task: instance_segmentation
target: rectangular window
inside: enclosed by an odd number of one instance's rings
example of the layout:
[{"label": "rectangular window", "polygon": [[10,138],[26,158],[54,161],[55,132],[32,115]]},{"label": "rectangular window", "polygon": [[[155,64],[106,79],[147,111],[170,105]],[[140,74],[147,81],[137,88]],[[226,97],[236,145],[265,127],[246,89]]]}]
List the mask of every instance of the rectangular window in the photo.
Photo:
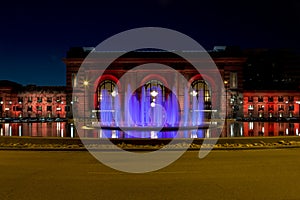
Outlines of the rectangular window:
[{"label": "rectangular window", "polygon": [[254,106],[253,105],[249,105],[248,108],[249,111],[254,110]]},{"label": "rectangular window", "polygon": [[289,105],[289,111],[294,111],[294,105]]},{"label": "rectangular window", "polygon": [[57,111],[61,111],[61,107],[57,107],[56,109]]},{"label": "rectangular window", "polygon": [[73,102],[78,102],[78,97],[76,96],[74,96]]},{"label": "rectangular window", "polygon": [[268,111],[274,111],[274,105],[269,105],[268,107]]},{"label": "rectangular window", "polygon": [[268,102],[273,102],[273,97],[268,97]]},{"label": "rectangular window", "polygon": [[70,106],[65,106],[65,111],[68,112],[70,111]]},{"label": "rectangular window", "polygon": [[230,88],[234,89],[238,88],[238,87],[237,72],[230,72]]},{"label": "rectangular window", "polygon": [[264,106],[262,105],[258,105],[258,111],[264,111]]},{"label": "rectangular window", "polygon": [[283,96],[279,96],[278,99],[279,102],[284,102],[284,100]]},{"label": "rectangular window", "polygon": [[52,112],[52,106],[47,106],[47,111],[48,111]]},{"label": "rectangular window", "polygon": [[37,102],[40,103],[42,102],[42,97],[37,97]]},{"label": "rectangular window", "polygon": [[23,97],[18,97],[18,103],[21,104],[23,103]]},{"label": "rectangular window", "polygon": [[47,102],[50,103],[52,102],[52,97],[47,97]]},{"label": "rectangular window", "polygon": [[61,102],[62,98],[60,97],[56,97],[56,102],[59,103]]},{"label": "rectangular window", "polygon": [[28,102],[31,103],[32,101],[32,97],[28,97]]},{"label": "rectangular window", "polygon": [[253,96],[249,96],[248,98],[248,102],[253,102]]},{"label": "rectangular window", "polygon": [[72,82],[72,86],[75,87],[77,87],[77,73],[72,73],[72,77],[71,78]]},{"label": "rectangular window", "polygon": [[284,105],[278,105],[278,111],[284,111]]},{"label": "rectangular window", "polygon": [[36,110],[38,111],[42,111],[42,106],[36,106]]},{"label": "rectangular window", "polygon": [[27,111],[33,112],[32,111],[32,106],[28,106]]},{"label": "rectangular window", "polygon": [[17,106],[16,109],[16,111],[22,111],[22,107],[21,106]]},{"label": "rectangular window", "polygon": [[259,97],[258,98],[258,102],[263,102],[263,97],[261,96]]},{"label": "rectangular window", "polygon": [[294,97],[293,96],[289,96],[288,99],[289,102],[293,102],[294,101]]}]

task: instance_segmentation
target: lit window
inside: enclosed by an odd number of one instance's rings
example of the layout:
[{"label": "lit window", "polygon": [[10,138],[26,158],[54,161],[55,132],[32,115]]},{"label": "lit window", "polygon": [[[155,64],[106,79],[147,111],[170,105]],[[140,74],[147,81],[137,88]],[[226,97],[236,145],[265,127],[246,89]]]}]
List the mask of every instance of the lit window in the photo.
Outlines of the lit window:
[{"label": "lit window", "polygon": [[20,105],[21,104],[23,103],[23,97],[18,97],[18,101]]},{"label": "lit window", "polygon": [[248,110],[254,110],[254,106],[253,105],[249,105],[248,108]]},{"label": "lit window", "polygon": [[76,73],[72,73],[72,85],[73,87],[77,87],[77,74]]},{"label": "lit window", "polygon": [[59,103],[62,101],[62,97],[58,96],[60,97],[56,97],[56,102]]},{"label": "lit window", "polygon": [[28,112],[32,112],[32,106],[28,106],[27,110]]},{"label": "lit window", "polygon": [[230,72],[230,88],[234,89],[238,88],[237,72]]},{"label": "lit window", "polygon": [[36,106],[36,110],[38,111],[42,111],[42,106]]},{"label": "lit window", "polygon": [[284,111],[284,105],[278,105],[278,111]]},{"label": "lit window", "polygon": [[258,105],[258,111],[264,111],[264,105]]},{"label": "lit window", "polygon": [[42,101],[42,97],[37,97],[37,102],[41,103]]}]

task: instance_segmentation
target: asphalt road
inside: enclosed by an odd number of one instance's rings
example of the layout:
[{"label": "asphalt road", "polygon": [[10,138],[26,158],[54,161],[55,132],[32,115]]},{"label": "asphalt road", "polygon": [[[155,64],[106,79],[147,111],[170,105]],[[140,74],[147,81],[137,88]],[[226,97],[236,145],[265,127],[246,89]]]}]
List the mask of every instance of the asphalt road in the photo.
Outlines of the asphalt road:
[{"label": "asphalt road", "polygon": [[113,170],[101,164],[87,152],[25,151],[0,151],[0,199],[16,200],[29,199],[54,200],[99,199],[103,200],[108,199],[221,199],[285,199],[300,199],[300,149],[277,149],[230,151],[223,151],[213,150],[206,158],[199,160],[197,151],[186,152],[179,160],[164,169],[154,172],[143,174],[129,174]]}]

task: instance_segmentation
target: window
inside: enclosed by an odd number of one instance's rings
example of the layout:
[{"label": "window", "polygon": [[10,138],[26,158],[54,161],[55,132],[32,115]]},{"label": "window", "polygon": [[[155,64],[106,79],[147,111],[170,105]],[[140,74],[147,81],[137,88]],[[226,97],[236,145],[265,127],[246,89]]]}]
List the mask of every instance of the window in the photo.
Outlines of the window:
[{"label": "window", "polygon": [[289,105],[289,111],[294,111],[294,105]]},{"label": "window", "polygon": [[253,102],[253,96],[249,96],[248,98],[248,102]]},{"label": "window", "polygon": [[264,111],[264,106],[262,105],[258,105],[258,111]]},{"label": "window", "polygon": [[273,102],[273,97],[268,97],[268,102]]},{"label": "window", "polygon": [[230,72],[230,88],[234,89],[238,88],[238,87],[237,72]]},{"label": "window", "polygon": [[47,106],[47,111],[48,111],[52,112],[52,106]]},{"label": "window", "polygon": [[279,102],[284,102],[284,100],[283,96],[279,96],[278,99]]},{"label": "window", "polygon": [[[116,83],[110,80],[103,80],[105,81],[101,82],[97,89],[97,107],[98,105],[100,109],[100,103],[102,99],[102,94],[105,89],[106,93],[110,94],[115,90],[116,84]],[[74,99],[74,102],[76,102],[76,99]]]},{"label": "window", "polygon": [[56,109],[57,111],[61,111],[62,110],[61,107],[57,107]]},{"label": "window", "polygon": [[294,101],[294,97],[293,96],[289,96],[288,99],[289,102],[293,102]]},{"label": "window", "polygon": [[70,111],[70,106],[65,106],[65,111],[68,112]]},{"label": "window", "polygon": [[42,97],[37,97],[37,102],[40,103],[42,102]]},{"label": "window", "polygon": [[278,105],[278,111],[284,111],[284,105]]},{"label": "window", "polygon": [[28,97],[28,102],[31,103],[32,101],[32,97]]},{"label": "window", "polygon": [[50,103],[52,102],[52,97],[47,97],[47,102]]},{"label": "window", "polygon": [[261,96],[259,97],[258,98],[258,102],[263,102],[263,97]]},{"label": "window", "polygon": [[191,87],[194,89],[192,90],[198,93],[196,94],[200,94],[200,92],[203,92],[204,95],[203,96],[204,99],[203,99],[205,103],[211,103],[211,98],[210,91],[208,86],[204,80],[198,80],[194,81],[191,85]]},{"label": "window", "polygon": [[18,97],[18,103],[21,104],[23,103],[23,97]]},{"label": "window", "polygon": [[269,113],[270,111],[274,111],[274,105],[269,105],[268,108]]},{"label": "window", "polygon": [[27,110],[28,112],[32,112],[32,106],[28,106]]},{"label": "window", "polygon": [[42,106],[36,106],[36,110],[38,111],[42,111]]},{"label": "window", "polygon": [[77,73],[72,73],[72,85],[73,87],[77,87]]},{"label": "window", "polygon": [[254,106],[253,105],[249,105],[248,108],[249,112],[250,111],[254,110]]},{"label": "window", "polygon": [[56,102],[59,103],[62,101],[62,97],[58,96],[57,98],[56,96]]}]

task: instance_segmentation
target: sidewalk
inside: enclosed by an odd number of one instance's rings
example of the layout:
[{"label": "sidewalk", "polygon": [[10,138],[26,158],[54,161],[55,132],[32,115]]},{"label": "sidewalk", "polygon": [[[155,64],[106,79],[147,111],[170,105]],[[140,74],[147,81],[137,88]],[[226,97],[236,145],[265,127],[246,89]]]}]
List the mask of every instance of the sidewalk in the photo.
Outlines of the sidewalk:
[{"label": "sidewalk", "polygon": [[[123,149],[133,151],[154,151],[160,149],[169,143],[172,139],[110,139],[110,142],[102,139],[90,139],[70,138],[53,138],[49,137],[45,138],[33,137],[0,137],[0,150],[71,150],[84,151],[88,149],[105,150],[112,150],[115,145]],[[204,139],[195,139],[191,142],[192,139],[174,139],[173,143],[168,146],[167,150],[179,150],[188,147],[188,150],[198,150],[201,148],[212,148],[216,150],[235,150],[277,148],[300,148],[300,137],[296,136],[281,136],[279,137],[270,137],[224,138],[219,138],[215,144],[213,144],[215,139],[207,139],[207,143],[203,144]]]}]

